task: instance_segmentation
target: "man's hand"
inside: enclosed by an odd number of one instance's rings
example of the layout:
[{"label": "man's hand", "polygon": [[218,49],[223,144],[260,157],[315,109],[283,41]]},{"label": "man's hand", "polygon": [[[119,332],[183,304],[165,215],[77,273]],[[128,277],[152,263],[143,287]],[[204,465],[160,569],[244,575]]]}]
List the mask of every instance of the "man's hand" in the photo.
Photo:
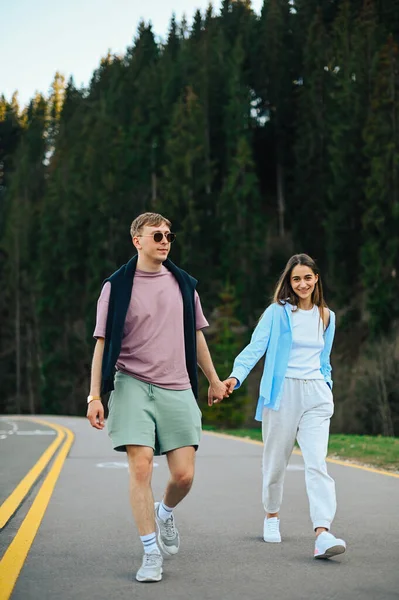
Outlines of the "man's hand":
[{"label": "man's hand", "polygon": [[92,400],[88,405],[87,413],[87,417],[92,427],[102,430],[104,427],[104,408],[102,402],[99,400]]},{"label": "man's hand", "polygon": [[[235,385],[238,383],[236,378],[229,378],[221,382],[219,381],[220,386],[224,386],[225,390],[222,397],[221,393],[217,394],[214,391],[214,386],[210,385],[208,389],[208,405],[211,406],[215,403],[219,403],[225,398],[229,397],[233,393]],[[222,387],[218,387],[218,390],[222,390]]]},{"label": "man's hand", "polygon": [[210,383],[208,390],[208,405],[211,406],[215,403],[221,402],[225,398],[229,396],[230,394],[224,382],[218,380],[215,381]]}]

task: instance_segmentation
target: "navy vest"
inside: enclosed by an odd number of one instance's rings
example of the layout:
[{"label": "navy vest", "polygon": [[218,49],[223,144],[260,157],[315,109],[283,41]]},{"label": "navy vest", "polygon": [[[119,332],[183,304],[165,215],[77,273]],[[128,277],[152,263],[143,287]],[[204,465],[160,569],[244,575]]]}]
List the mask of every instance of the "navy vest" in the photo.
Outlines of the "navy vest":
[{"label": "navy vest", "polygon": [[[125,265],[121,267],[102,283],[111,282],[111,288],[108,310],[102,367],[101,395],[114,389],[114,382],[115,366],[120,353],[125,320],[131,297],[135,272],[137,264],[138,256],[136,255]],[[183,301],[184,334],[186,366],[193,392],[196,398],[198,397],[198,380],[196,346],[196,328],[194,292],[196,287],[197,281],[183,270],[177,267],[171,260],[167,259],[163,264],[175,277],[179,285]]]}]

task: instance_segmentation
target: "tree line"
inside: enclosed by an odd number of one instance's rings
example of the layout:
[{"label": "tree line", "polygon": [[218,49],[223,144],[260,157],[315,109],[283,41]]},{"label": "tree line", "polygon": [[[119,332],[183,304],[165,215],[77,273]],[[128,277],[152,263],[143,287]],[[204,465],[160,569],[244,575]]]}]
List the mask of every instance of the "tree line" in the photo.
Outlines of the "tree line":
[{"label": "tree line", "polygon": [[[335,430],[392,435],[399,432],[399,391],[397,381],[399,357],[399,3],[391,0],[265,0],[260,16],[252,10],[250,0],[223,0],[220,6],[197,11],[191,23],[172,16],[166,41],[158,41],[149,23],[140,22],[132,44],[123,55],[106,55],[86,88],[80,89],[57,72],[48,95],[36,95],[26,107],[19,107],[17,93],[9,100],[0,96],[0,368],[2,412],[84,414],[91,361],[96,302],[103,279],[133,254],[128,228],[135,215],[148,210],[166,214],[178,236],[170,258],[197,277],[204,310],[211,323],[208,339],[221,377],[229,376],[233,357],[248,340],[253,326],[270,300],[275,282],[291,253],[306,252],[316,259],[322,271],[327,302],[337,313],[338,328],[333,358],[336,409]],[[227,426],[251,422],[260,372],[256,371],[242,391],[212,413],[205,407],[204,381],[200,400],[205,421]]]}]

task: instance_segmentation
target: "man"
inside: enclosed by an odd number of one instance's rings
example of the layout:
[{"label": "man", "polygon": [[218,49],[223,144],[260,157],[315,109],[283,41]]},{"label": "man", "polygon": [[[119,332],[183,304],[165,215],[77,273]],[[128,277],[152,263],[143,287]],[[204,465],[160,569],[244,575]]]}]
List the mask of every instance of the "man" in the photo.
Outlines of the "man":
[{"label": "man", "polygon": [[[87,416],[92,426],[98,429],[104,429],[104,410],[100,396],[113,389],[109,402],[108,432],[115,450],[127,452],[130,477],[130,497],[133,514],[144,549],[143,564],[135,577],[140,582],[161,581],[163,560],[160,549],[169,556],[178,553],[180,540],[172,511],[190,490],[194,474],[195,452],[199,445],[201,430],[201,413],[197,404],[197,362],[211,385],[207,396],[221,400],[226,394],[226,386],[218,379],[202,330],[208,324],[203,314],[199,297],[195,289],[197,281],[170,261],[168,257],[175,235],[170,231],[171,223],[160,214],[146,213],[136,217],[129,231],[138,254],[107,279],[102,289],[97,308],[97,319],[94,336],[97,340],[94,352]],[[171,477],[162,500],[154,505],[151,483],[154,454],[166,454]]]}]

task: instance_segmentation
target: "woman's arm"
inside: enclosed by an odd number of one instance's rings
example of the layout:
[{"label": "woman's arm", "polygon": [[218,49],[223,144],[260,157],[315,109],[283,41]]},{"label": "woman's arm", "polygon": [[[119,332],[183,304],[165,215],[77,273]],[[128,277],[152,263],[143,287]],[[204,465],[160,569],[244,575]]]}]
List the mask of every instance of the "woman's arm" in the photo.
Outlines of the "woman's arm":
[{"label": "woman's arm", "polygon": [[252,335],[250,342],[235,359],[232,372],[229,377],[237,379],[237,384],[234,389],[239,388],[253,368],[266,352],[269,342],[275,309],[276,304],[272,304],[266,309]]},{"label": "woman's arm", "polygon": [[324,307],[323,310],[323,319],[325,330],[329,326],[330,320],[330,310],[326,307]]},{"label": "woman's arm", "polygon": [[321,370],[324,377],[327,382],[332,389],[332,381],[331,377],[332,369],[330,361],[330,356],[332,348],[335,332],[335,314],[328,309],[324,309],[324,316],[323,321],[326,322],[325,319],[328,315],[328,320],[324,335],[325,345],[321,357]]}]

